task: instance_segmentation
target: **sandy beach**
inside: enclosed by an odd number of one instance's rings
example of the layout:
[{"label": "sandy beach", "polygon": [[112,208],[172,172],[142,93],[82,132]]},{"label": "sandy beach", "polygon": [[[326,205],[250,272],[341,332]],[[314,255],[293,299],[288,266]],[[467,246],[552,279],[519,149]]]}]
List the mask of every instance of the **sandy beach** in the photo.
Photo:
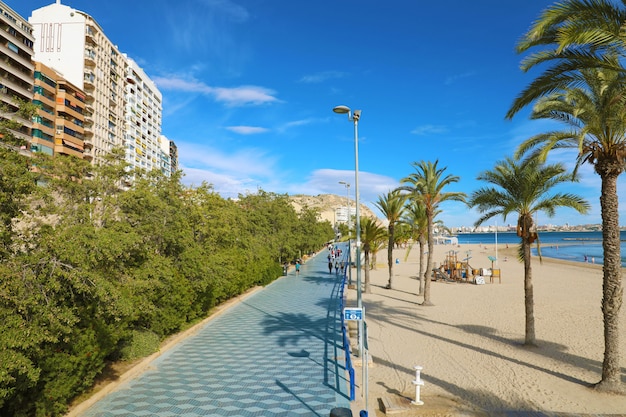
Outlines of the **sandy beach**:
[{"label": "sandy beach", "polygon": [[[435,306],[422,306],[423,297],[418,295],[419,252],[416,246],[405,261],[405,249],[394,250],[394,255],[401,263],[394,265],[394,289],[385,289],[388,279],[385,248],[377,254],[377,268],[370,273],[372,293],[363,295],[368,333],[368,348],[373,361],[368,368],[367,400],[370,416],[383,416],[381,402],[389,407],[387,415],[397,412],[399,416],[426,415],[496,415],[510,411],[535,411],[549,416],[553,413],[626,415],[626,397],[598,393],[589,387],[600,380],[603,355],[603,326],[601,310],[602,284],[602,266],[543,258],[543,264],[535,257],[532,262],[537,348],[523,348],[525,319],[524,306],[523,265],[516,260],[514,249],[500,245],[498,266],[502,271],[502,281],[483,285],[454,282],[432,281],[431,300]],[[441,246],[434,249],[434,265],[440,265],[450,250],[459,251],[459,256],[469,250],[473,251],[470,265],[474,268],[488,268],[492,265],[487,256],[493,255],[495,248],[476,245]],[[355,417],[365,404],[361,368],[357,366],[357,401],[352,405]],[[422,371],[421,406],[410,405],[415,398],[415,366],[423,367]],[[626,349],[626,308],[622,307],[620,327],[622,349]],[[348,290],[349,304],[356,299],[356,290]],[[626,352],[622,351],[622,366],[626,368]],[[626,381],[626,371],[622,372],[622,380]]]}]

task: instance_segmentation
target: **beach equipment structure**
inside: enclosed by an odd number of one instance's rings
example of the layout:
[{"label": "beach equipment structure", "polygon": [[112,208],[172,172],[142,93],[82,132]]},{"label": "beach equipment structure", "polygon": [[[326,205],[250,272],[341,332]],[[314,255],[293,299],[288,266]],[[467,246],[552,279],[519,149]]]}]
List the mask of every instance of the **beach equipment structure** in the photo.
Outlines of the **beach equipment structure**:
[{"label": "beach equipment structure", "polygon": [[498,268],[494,269],[492,268],[490,277],[490,281],[492,284],[497,277],[498,280],[500,284],[501,282],[501,269]]}]

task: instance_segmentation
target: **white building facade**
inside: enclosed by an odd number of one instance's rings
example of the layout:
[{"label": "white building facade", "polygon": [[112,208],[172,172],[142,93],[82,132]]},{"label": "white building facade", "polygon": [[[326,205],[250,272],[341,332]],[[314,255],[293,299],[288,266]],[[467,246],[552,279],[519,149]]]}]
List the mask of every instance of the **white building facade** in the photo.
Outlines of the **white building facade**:
[{"label": "white building facade", "polygon": [[29,143],[31,138],[32,120],[19,114],[16,99],[26,102],[32,102],[34,95],[34,65],[32,61],[34,39],[31,25],[2,1],[0,1],[0,53],[0,101],[3,107],[0,111],[0,117],[17,121],[21,124],[21,128],[11,132],[25,143]]},{"label": "white building facade", "polygon": [[125,72],[125,131],[124,142],[126,161],[132,167],[146,170],[161,169],[162,163],[161,128],[162,122],[162,95],[153,82],[133,60],[125,56],[126,67]]},{"label": "white building facade", "polygon": [[125,149],[126,160],[131,166],[148,170],[161,168],[161,148],[160,144],[162,117],[162,96],[156,86],[138,65],[124,54],[111,42],[97,22],[87,14],[57,2],[33,11],[29,19],[35,40],[34,53],[35,59],[54,69],[76,86],[83,89],[86,95],[84,152],[95,163],[102,162],[102,157],[118,146]]}]

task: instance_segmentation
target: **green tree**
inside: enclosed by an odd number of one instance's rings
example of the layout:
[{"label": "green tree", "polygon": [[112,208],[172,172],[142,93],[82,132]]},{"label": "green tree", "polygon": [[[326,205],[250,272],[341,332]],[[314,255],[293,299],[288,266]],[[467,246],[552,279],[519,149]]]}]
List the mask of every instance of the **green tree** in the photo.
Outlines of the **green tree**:
[{"label": "green tree", "polygon": [[475,227],[496,216],[502,216],[505,221],[509,214],[517,213],[517,232],[520,237],[519,259],[524,263],[525,327],[525,345],[536,346],[533,290],[531,260],[531,246],[535,239],[539,243],[538,237],[534,227],[533,217],[538,211],[553,217],[558,207],[570,207],[581,213],[586,213],[590,205],[579,196],[567,193],[552,193],[552,189],[559,184],[572,181],[572,175],[568,173],[562,164],[543,165],[537,158],[528,158],[520,162],[507,157],[504,161],[497,162],[493,170],[487,170],[478,175],[477,179],[492,184],[492,186],[482,188],[472,193],[468,203],[472,207],[476,207],[482,216],[475,222]]},{"label": "green tree", "polygon": [[370,262],[370,256],[377,251],[387,238],[387,231],[379,224],[377,220],[369,217],[361,217],[360,225],[361,235],[361,242],[364,254],[364,263],[363,267],[365,276],[364,283],[364,293],[371,293],[370,276],[370,271],[371,267]]},{"label": "green tree", "polygon": [[298,216],[298,225],[295,231],[295,237],[297,241],[296,245],[299,255],[304,255],[317,250],[334,237],[334,232],[331,224],[327,221],[320,221],[320,214],[318,209],[303,207]]},{"label": "green tree", "polygon": [[395,240],[395,229],[398,223],[404,214],[405,206],[406,196],[398,190],[388,192],[387,195],[379,196],[379,199],[373,204],[378,208],[388,221],[388,233],[387,256],[389,277],[386,289],[393,289],[393,252]]},{"label": "green tree", "polygon": [[403,185],[398,189],[409,193],[409,198],[417,201],[424,206],[427,222],[428,247],[427,266],[424,276],[425,283],[423,292],[424,298],[423,305],[428,306],[433,305],[430,293],[431,282],[430,278],[433,262],[432,257],[434,241],[433,228],[436,216],[440,208],[440,204],[447,201],[457,201],[464,202],[466,195],[462,192],[444,192],[444,188],[459,181],[459,176],[445,175],[446,168],[439,168],[437,159],[434,163],[429,161],[414,162],[412,165],[416,171],[400,181]]}]

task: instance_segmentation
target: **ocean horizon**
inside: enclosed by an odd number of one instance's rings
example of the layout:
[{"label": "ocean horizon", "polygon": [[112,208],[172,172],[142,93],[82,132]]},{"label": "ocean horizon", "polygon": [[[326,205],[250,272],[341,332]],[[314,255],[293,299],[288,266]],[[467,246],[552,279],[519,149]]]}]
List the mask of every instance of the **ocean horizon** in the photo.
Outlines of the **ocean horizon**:
[{"label": "ocean horizon", "polygon": [[[542,257],[546,257],[584,263],[586,262],[603,265],[602,231],[568,232],[559,231],[548,232],[539,232],[539,239]],[[514,232],[490,233],[463,233],[456,235],[459,244],[472,244],[495,245],[497,239],[497,244],[519,245],[520,239]],[[626,248],[626,231],[620,231],[621,244],[622,266],[626,266],[626,260],[624,256]],[[532,244],[532,255],[537,255],[536,244]]]}]

